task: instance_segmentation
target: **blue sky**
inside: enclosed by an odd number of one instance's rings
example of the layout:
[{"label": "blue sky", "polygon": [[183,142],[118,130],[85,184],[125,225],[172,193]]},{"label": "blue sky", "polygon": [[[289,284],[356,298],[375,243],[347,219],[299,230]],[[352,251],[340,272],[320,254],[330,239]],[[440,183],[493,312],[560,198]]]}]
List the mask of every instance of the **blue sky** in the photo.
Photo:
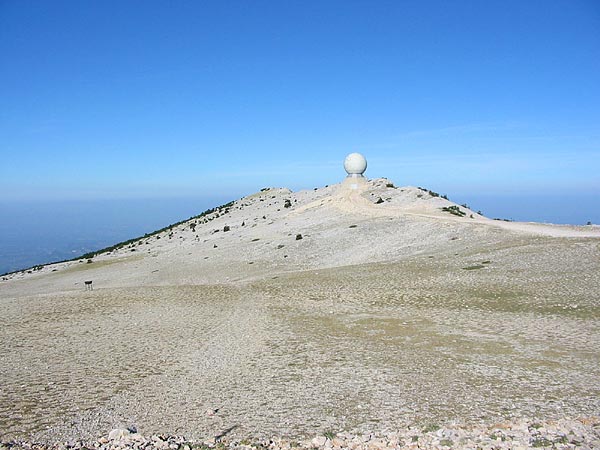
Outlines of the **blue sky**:
[{"label": "blue sky", "polygon": [[600,192],[600,2],[590,1],[285,1],[154,2],[150,1],[14,1],[0,1],[0,186],[6,199],[78,199],[230,195],[235,198],[269,185],[308,188],[339,182],[343,177],[342,162],[347,152],[362,151],[369,161],[368,177],[386,176],[399,185],[419,185],[452,195],[474,192],[496,196],[526,191],[529,195]]}]

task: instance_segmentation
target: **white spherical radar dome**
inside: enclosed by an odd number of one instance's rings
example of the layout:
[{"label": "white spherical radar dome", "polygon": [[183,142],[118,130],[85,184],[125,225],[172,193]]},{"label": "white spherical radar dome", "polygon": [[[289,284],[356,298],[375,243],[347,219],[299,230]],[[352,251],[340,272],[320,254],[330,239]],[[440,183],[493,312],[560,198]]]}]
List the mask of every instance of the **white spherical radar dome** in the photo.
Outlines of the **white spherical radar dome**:
[{"label": "white spherical radar dome", "polygon": [[367,162],[365,158],[362,154],[358,153],[352,153],[347,155],[344,161],[344,168],[349,176],[361,176],[365,171],[367,167]]}]

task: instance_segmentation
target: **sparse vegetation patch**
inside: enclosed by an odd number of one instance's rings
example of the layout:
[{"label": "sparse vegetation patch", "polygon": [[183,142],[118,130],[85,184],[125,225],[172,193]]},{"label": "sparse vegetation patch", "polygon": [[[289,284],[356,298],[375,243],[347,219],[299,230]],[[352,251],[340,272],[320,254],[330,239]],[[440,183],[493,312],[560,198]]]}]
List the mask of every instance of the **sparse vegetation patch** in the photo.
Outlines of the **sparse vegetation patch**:
[{"label": "sparse vegetation patch", "polygon": [[423,433],[434,432],[440,429],[440,426],[436,424],[430,424],[426,426],[425,426],[423,430]]},{"label": "sparse vegetation patch", "polygon": [[448,197],[445,195],[441,195],[438,193],[431,190],[420,187],[417,188],[427,193],[432,197],[439,197],[448,200]]},{"label": "sparse vegetation patch", "polygon": [[469,266],[463,268],[463,270],[476,270],[485,268],[485,266],[480,264],[475,265]]},{"label": "sparse vegetation patch", "polygon": [[467,214],[465,212],[461,210],[458,206],[454,205],[453,206],[445,207],[442,208],[442,211],[455,215],[459,217],[463,217]]},{"label": "sparse vegetation patch", "polygon": [[533,438],[531,442],[531,446],[534,448],[547,447],[551,447],[553,444],[553,442],[546,438],[538,437],[534,438]]}]

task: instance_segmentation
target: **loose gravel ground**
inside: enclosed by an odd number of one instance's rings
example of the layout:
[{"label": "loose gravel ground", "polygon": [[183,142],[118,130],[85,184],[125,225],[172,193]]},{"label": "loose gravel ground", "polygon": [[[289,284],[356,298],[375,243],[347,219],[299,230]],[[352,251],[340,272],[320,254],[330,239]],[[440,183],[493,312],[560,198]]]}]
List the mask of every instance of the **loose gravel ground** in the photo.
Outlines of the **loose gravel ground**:
[{"label": "loose gravel ground", "polygon": [[[309,222],[291,214],[263,227],[236,229],[211,241],[181,239],[161,250],[162,240],[151,246],[147,256],[109,256],[92,264],[66,265],[55,274],[18,275],[0,285],[0,441],[29,449],[33,442],[120,447],[185,449],[183,445],[241,446],[374,449],[401,446],[487,448],[516,448],[520,445],[597,447],[600,409],[600,263],[598,239],[583,237],[552,237],[506,231],[492,226],[400,216],[393,222],[384,217],[366,218],[352,211],[336,221],[332,211],[322,209]],[[97,441],[111,430],[129,428],[140,432],[123,440]],[[80,281],[89,277],[97,280],[94,291],[84,291]],[[294,228],[303,223],[303,239],[296,242]],[[360,240],[358,254],[348,247],[353,240]],[[150,436],[162,434],[161,444]],[[202,255],[209,254],[212,270]]]}]

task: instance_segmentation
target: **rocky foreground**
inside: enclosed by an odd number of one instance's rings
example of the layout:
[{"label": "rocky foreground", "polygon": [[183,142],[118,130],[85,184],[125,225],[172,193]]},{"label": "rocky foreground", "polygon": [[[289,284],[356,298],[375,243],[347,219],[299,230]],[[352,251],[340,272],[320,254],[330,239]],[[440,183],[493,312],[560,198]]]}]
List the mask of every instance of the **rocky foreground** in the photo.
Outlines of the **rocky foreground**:
[{"label": "rocky foreground", "polygon": [[189,440],[182,436],[164,435],[143,436],[134,429],[114,429],[107,435],[92,443],[78,442],[57,443],[52,445],[20,441],[7,442],[0,444],[0,450],[17,449],[129,449],[187,450],[202,449],[240,449],[255,450],[327,449],[374,450],[397,449],[443,449],[448,448],[481,449],[509,449],[542,448],[565,449],[593,449],[600,448],[600,417],[541,422],[523,420],[509,423],[495,424],[491,426],[455,427],[443,428],[433,424],[424,428],[410,427],[401,430],[380,435],[369,434],[355,435],[348,433],[329,433],[302,441],[292,441],[276,438],[261,441],[241,440],[229,440],[224,436],[201,441]]}]

